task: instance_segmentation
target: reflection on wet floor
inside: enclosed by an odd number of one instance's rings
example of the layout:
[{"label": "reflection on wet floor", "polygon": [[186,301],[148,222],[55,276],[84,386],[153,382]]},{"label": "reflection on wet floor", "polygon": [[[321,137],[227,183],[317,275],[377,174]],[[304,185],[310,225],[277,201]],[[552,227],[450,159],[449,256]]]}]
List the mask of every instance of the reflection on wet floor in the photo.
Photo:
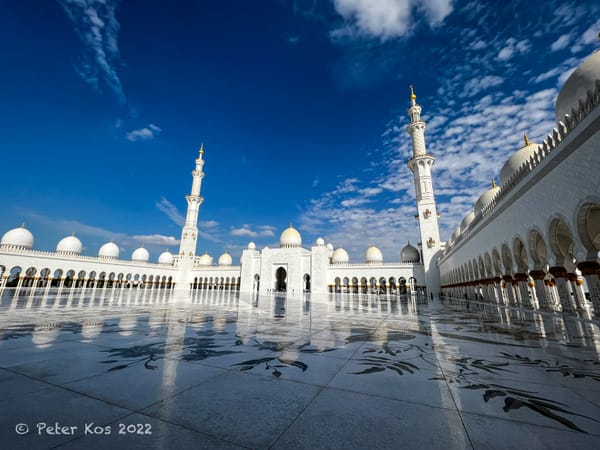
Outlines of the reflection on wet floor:
[{"label": "reflection on wet floor", "polygon": [[[76,421],[97,407],[103,424],[108,425],[130,415],[159,423],[162,436],[186,436],[184,442],[209,446],[301,448],[330,446],[331,435],[320,429],[328,423],[334,428],[340,412],[336,403],[345,404],[353,427],[337,436],[339,447],[349,442],[378,443],[379,448],[397,448],[398,438],[408,446],[436,445],[436,435],[448,447],[508,447],[511,439],[520,439],[515,444],[600,445],[600,332],[597,320],[484,304],[358,294],[339,294],[320,297],[246,296],[227,291],[196,291],[193,296],[169,291],[128,291],[104,295],[82,290],[63,296],[4,295],[0,302],[0,406],[16,413],[2,416],[0,436],[16,448],[94,445],[129,446],[130,441],[96,441],[82,433],[66,436],[17,435],[14,431],[16,414],[23,423],[41,421]],[[70,395],[80,400],[67,414],[59,403]],[[255,411],[230,422],[222,419],[242,414],[236,409]],[[376,411],[392,411],[382,419]],[[371,435],[385,429],[386,437]],[[375,426],[368,420],[379,417]]]}]

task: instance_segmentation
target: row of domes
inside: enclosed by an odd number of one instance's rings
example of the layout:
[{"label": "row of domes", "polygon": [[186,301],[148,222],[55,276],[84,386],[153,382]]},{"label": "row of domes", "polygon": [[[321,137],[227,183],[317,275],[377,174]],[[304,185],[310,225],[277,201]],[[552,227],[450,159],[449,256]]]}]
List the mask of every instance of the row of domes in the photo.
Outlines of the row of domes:
[{"label": "row of domes", "polygon": [[[400,255],[401,257],[401,263],[419,263],[421,258],[418,249],[408,243],[401,251]],[[372,245],[365,251],[365,264],[383,264],[383,255],[380,249]],[[331,259],[332,264],[349,264],[349,256],[345,249],[340,247],[335,250]]]}]

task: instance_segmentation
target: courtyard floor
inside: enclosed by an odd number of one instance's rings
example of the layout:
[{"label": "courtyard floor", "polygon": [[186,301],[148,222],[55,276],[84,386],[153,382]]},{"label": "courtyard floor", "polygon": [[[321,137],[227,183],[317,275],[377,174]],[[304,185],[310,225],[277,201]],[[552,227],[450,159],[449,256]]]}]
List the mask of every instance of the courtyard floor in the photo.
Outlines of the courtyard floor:
[{"label": "courtyard floor", "polygon": [[209,291],[182,298],[170,292],[79,291],[42,297],[35,294],[5,295],[0,301],[0,446],[7,449],[150,448],[356,449],[469,448],[600,448],[600,334],[598,322],[560,315],[458,301],[454,303],[347,294],[299,299],[280,297],[243,297],[231,292]]}]

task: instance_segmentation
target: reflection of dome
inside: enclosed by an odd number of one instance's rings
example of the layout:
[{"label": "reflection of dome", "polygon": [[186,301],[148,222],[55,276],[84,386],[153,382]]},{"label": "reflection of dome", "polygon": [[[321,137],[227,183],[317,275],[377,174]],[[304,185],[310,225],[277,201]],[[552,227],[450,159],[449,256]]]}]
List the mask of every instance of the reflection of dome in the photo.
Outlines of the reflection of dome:
[{"label": "reflection of dome", "polygon": [[101,246],[98,253],[98,256],[102,258],[109,259],[117,259],[119,256],[119,250],[118,246],[114,243],[112,242],[108,242]]},{"label": "reflection of dome", "polygon": [[499,191],[500,189],[494,182],[491,188],[482,193],[478,199],[475,204],[474,209],[475,214],[481,213],[486,206],[492,201]]},{"label": "reflection of dome", "polygon": [[466,214],[461,223],[460,228],[460,233],[463,233],[470,224],[474,219],[475,215],[474,211],[471,211],[467,214]]},{"label": "reflection of dome", "polygon": [[42,349],[50,347],[53,343],[58,337],[60,333],[60,327],[58,324],[52,323],[47,324],[45,323],[35,325],[32,334],[32,343],[38,348]]},{"label": "reflection of dome", "polygon": [[158,263],[160,264],[171,265],[173,264],[173,255],[168,251],[164,251],[166,252],[161,253],[158,259]]},{"label": "reflection of dome", "polygon": [[254,242],[250,242],[248,245],[248,249],[253,250],[257,249],[256,248],[256,246]]},{"label": "reflection of dome", "polygon": [[131,257],[132,261],[144,262],[148,262],[150,257],[149,252],[145,249],[146,248],[140,247],[133,252]]},{"label": "reflection of dome", "polygon": [[333,254],[331,262],[333,263],[331,264],[347,264],[349,261],[349,256],[347,252],[342,248],[340,247],[335,250]]},{"label": "reflection of dome", "polygon": [[301,235],[296,229],[291,226],[282,232],[280,239],[280,246],[286,248],[300,247],[302,243]]},{"label": "reflection of dome", "polygon": [[325,241],[320,237],[318,239],[317,237],[316,244],[318,246],[323,246],[325,245]]},{"label": "reflection of dome", "polygon": [[30,249],[33,247],[34,239],[33,234],[22,225],[21,227],[13,229],[5,233],[2,238],[0,242],[0,246],[5,246],[13,248],[26,249]]},{"label": "reflection of dome", "polygon": [[213,259],[207,252],[205,254],[200,257],[198,263],[203,266],[208,266],[212,265]]},{"label": "reflection of dome", "polygon": [[56,249],[56,253],[70,255],[80,255],[82,251],[82,244],[80,240],[73,234],[62,239],[58,243]]},{"label": "reflection of dome", "polygon": [[565,114],[571,114],[572,109],[578,110],[580,99],[585,101],[588,89],[594,92],[596,80],[600,80],[600,51],[595,51],[593,54],[586,58],[583,62],[569,77],[561,89],[556,101],[555,114],[556,122],[563,121]]},{"label": "reflection of dome", "polygon": [[383,256],[381,251],[376,247],[372,245],[366,250],[365,257],[365,262],[368,264],[379,264],[383,262]]},{"label": "reflection of dome", "polygon": [[230,254],[226,252],[219,257],[218,261],[218,265],[223,266],[231,266],[232,264],[232,258]]},{"label": "reflection of dome", "polygon": [[408,242],[406,246],[402,249],[400,255],[402,263],[420,263],[420,255],[418,249],[413,246]]},{"label": "reflection of dome", "polygon": [[538,149],[538,144],[530,143],[526,137],[525,139],[525,145],[513,154],[506,162],[500,172],[500,184],[503,185],[523,166]]}]

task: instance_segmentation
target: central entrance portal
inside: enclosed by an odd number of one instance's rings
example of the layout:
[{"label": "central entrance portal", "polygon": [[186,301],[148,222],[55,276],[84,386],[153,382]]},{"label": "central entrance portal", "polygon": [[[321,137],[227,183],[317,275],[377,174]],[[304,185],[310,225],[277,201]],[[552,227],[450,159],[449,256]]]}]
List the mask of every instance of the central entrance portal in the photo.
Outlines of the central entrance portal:
[{"label": "central entrance portal", "polygon": [[287,273],[284,267],[279,267],[276,271],[275,275],[276,277],[275,290],[278,292],[284,292],[287,290],[286,287],[286,283]]}]

